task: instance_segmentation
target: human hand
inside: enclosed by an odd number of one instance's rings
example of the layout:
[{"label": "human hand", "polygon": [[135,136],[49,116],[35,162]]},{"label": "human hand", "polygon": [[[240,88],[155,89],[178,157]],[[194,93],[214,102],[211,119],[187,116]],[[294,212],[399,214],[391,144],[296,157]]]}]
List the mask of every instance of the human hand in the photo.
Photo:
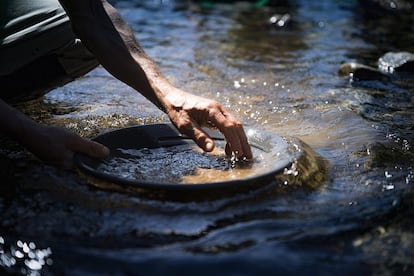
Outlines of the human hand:
[{"label": "human hand", "polygon": [[31,153],[46,163],[65,169],[73,169],[74,165],[73,159],[76,152],[80,152],[95,158],[104,158],[109,155],[109,149],[101,144],[81,137],[74,133],[66,129],[58,127],[36,124],[31,129],[30,133],[27,138],[24,139],[23,143]]},{"label": "human hand", "polygon": [[240,159],[246,158],[251,159],[253,155],[241,122],[228,112],[221,104],[216,101],[190,94],[175,88],[175,91],[171,91],[165,98],[166,103],[166,111],[173,123],[180,132],[190,137],[204,150],[208,152],[212,151],[215,147],[214,142],[210,136],[200,127],[205,126],[216,126],[225,137],[227,142],[225,151],[227,155],[233,154]]}]

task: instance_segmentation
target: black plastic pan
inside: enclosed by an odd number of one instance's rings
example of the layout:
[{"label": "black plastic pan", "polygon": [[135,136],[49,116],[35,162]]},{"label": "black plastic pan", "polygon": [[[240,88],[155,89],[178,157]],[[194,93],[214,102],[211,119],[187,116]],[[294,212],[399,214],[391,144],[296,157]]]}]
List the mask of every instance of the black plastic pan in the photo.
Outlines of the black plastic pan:
[{"label": "black plastic pan", "polygon": [[[284,169],[289,167],[294,159],[297,158],[297,152],[293,153],[289,148],[289,143],[277,135],[266,133],[251,129],[246,129],[247,135],[254,154],[256,156],[266,155],[265,159],[261,160],[265,163],[256,165],[261,168],[257,174],[250,175],[245,178],[226,181],[220,181],[194,184],[188,183],[184,184],[175,182],[163,182],[147,180],[126,178],[121,176],[103,172],[99,168],[105,160],[97,160],[83,154],[76,154],[75,161],[79,169],[85,173],[106,181],[117,184],[130,187],[151,189],[176,190],[191,190],[210,189],[230,187],[240,188],[255,183],[264,183],[268,182],[277,174],[281,173]],[[119,148],[126,149],[141,149],[146,148],[150,149],[182,145],[186,145],[194,147],[195,143],[187,137],[180,134],[172,124],[150,124],[125,128],[105,133],[96,137],[93,140],[103,144],[110,148],[111,152],[109,159],[116,156]],[[222,134],[217,130],[207,130],[217,145],[224,147],[225,140]]]}]

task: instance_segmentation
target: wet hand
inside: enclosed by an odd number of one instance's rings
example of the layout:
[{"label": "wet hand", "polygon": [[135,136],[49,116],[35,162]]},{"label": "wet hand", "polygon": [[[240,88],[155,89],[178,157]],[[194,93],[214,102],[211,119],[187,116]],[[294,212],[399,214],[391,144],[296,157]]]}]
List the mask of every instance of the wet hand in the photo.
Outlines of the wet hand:
[{"label": "wet hand", "polygon": [[74,169],[74,154],[77,152],[83,153],[95,158],[106,158],[109,154],[109,149],[106,147],[96,142],[83,138],[72,132],[63,128],[51,126],[47,126],[38,124],[31,132],[30,137],[27,138],[24,144],[36,157],[49,164],[65,169]]},{"label": "wet hand", "polygon": [[214,142],[210,136],[202,129],[202,126],[216,126],[224,136],[227,142],[226,147],[226,154],[230,155],[234,154],[237,158],[242,159],[244,158],[251,159],[253,155],[241,122],[232,115],[218,102],[191,94],[180,90],[171,93],[166,97],[168,101],[167,112],[171,120],[180,132],[190,137],[204,150],[208,152],[212,151],[215,147]]}]

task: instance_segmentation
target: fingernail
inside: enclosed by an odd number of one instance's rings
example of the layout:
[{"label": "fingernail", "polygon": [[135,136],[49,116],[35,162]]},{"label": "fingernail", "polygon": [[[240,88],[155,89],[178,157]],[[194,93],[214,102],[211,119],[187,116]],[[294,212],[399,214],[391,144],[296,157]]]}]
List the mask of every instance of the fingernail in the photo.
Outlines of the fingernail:
[{"label": "fingernail", "polygon": [[211,151],[214,149],[214,145],[213,142],[209,141],[207,142],[205,147],[206,151],[210,152]]},{"label": "fingernail", "polygon": [[107,156],[111,153],[110,152],[109,148],[106,148],[108,147],[102,145],[101,150],[101,152],[102,156],[106,157]]}]

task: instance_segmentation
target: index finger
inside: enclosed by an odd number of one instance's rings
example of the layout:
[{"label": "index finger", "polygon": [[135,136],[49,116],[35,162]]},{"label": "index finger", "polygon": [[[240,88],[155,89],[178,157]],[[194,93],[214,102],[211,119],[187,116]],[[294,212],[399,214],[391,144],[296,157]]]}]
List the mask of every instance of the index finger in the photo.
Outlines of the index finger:
[{"label": "index finger", "polygon": [[250,145],[249,145],[247,137],[244,131],[242,123],[225,110],[221,109],[210,118],[212,123],[222,132],[225,137],[231,151],[234,152],[237,158],[242,158],[244,157],[250,159],[253,157]]}]

